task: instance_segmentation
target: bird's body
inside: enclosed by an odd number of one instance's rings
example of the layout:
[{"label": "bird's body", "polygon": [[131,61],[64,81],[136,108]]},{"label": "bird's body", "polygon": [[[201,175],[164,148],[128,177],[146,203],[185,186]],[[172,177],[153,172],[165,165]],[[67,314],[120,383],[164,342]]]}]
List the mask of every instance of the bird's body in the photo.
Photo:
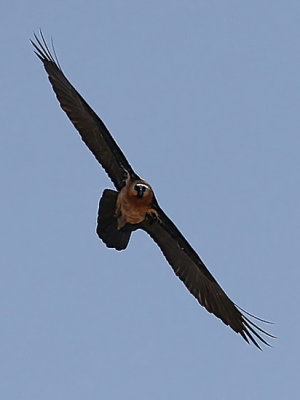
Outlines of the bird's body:
[{"label": "bird's body", "polygon": [[152,207],[154,195],[153,191],[150,185],[142,180],[134,180],[128,179],[125,185],[118,194],[117,201],[117,205],[115,215],[117,219],[118,223],[118,229],[122,228],[128,223],[134,225],[138,224],[144,221],[149,215],[153,214],[157,215],[157,211]]},{"label": "bird's body", "polygon": [[105,189],[100,200],[97,224],[97,234],[108,247],[122,250],[127,247],[131,233],[137,229],[141,229],[148,233],[160,248],[175,273],[183,282],[189,291],[194,295],[198,302],[244,338],[247,342],[251,341],[259,348],[258,340],[265,344],[268,344],[258,331],[272,337],[272,336],[253,323],[245,314],[253,316],[240,310],[229,298],[206,267],[195,251],[160,207],[150,185],[139,177],[129,164],[126,158],[112,137],[105,125],[66,78],[61,69],[57,60],[53,58],[41,33],[41,40],[35,35],[36,43],[32,42],[37,55],[43,63],[54,91],[61,106],[81,136],[83,140],[110,177],[117,190]]}]

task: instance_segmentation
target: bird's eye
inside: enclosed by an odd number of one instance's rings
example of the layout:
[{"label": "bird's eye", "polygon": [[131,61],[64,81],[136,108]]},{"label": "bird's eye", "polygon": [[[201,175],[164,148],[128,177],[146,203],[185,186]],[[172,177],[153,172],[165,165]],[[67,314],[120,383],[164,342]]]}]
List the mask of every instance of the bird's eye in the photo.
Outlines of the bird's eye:
[{"label": "bird's eye", "polygon": [[147,188],[145,185],[138,184],[134,186],[134,189],[138,192],[145,192]]}]

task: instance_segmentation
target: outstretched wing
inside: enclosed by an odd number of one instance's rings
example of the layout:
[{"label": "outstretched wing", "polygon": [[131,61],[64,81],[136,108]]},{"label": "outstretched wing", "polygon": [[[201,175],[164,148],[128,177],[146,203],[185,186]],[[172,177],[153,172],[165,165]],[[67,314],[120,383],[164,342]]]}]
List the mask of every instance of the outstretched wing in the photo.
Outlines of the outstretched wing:
[{"label": "outstretched wing", "polygon": [[[139,226],[150,235],[160,248],[169,263],[177,276],[181,279],[187,288],[195,297],[202,306],[219,318],[227,325],[229,325],[234,331],[238,333],[249,343],[249,339],[261,350],[258,340],[267,345],[269,345],[258,332],[260,332],[271,337],[274,337],[263,330],[247,318],[229,298],[208,270],[200,258],[173,223],[157,205],[158,218],[155,222],[146,220]],[[245,314],[261,321],[266,322],[255,317],[244,311]]]},{"label": "outstretched wing", "polygon": [[91,108],[66,78],[56,58],[55,52],[53,57],[47,45],[41,31],[41,40],[35,35],[36,43],[31,41],[35,49],[35,53],[43,63],[45,69],[54,91],[62,109],[63,109],[81,136],[82,139],[103,167],[118,190],[122,188],[127,173],[135,179],[140,179],[133,170],[122,152],[102,121]]}]

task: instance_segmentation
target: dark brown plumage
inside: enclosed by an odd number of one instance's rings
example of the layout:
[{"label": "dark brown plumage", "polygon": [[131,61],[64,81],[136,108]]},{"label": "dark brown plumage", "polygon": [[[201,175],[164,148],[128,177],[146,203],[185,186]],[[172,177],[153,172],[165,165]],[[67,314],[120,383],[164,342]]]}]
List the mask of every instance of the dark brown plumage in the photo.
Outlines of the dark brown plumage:
[{"label": "dark brown plumage", "polygon": [[59,103],[81,136],[83,140],[107,173],[116,187],[117,191],[106,189],[100,199],[97,226],[97,233],[107,246],[119,250],[125,249],[129,241],[131,233],[137,229],[142,229],[147,232],[158,245],[177,276],[181,279],[189,291],[193,294],[200,304],[228,325],[248,342],[250,341],[260,348],[259,342],[269,345],[261,334],[272,336],[252,322],[248,317],[259,319],[238,308],[229,298],[208,270],[197,254],[176,227],[159,206],[151,187],[136,174],[104,124],[82,97],[65,77],[53,51],[53,57],[41,33],[40,39],[35,35],[36,42],[32,42],[36,54],[43,64]]}]

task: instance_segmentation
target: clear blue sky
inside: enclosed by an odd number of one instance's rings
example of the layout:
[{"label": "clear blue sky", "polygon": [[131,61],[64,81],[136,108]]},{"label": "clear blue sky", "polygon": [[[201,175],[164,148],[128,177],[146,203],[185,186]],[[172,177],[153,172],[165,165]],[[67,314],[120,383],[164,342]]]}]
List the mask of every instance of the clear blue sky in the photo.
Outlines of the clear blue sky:
[{"label": "clear blue sky", "polygon": [[[300,37],[300,1],[156,1],[121,0],[48,2],[28,0],[6,2],[1,8],[1,108],[0,179],[1,183],[0,376],[0,398],[5,400],[116,399],[144,400],[169,399],[296,399],[299,395],[299,302],[299,261]],[[127,251],[119,252],[107,249],[95,234],[98,201],[102,191],[112,185],[58,105],[41,64],[33,53],[29,39],[41,26],[47,39],[53,36],[59,60],[67,76],[105,122],[137,172],[152,184],[160,204],[186,237],[233,300],[248,311],[275,322],[269,329],[279,338],[262,352],[251,346],[201,307],[174,275],[156,245],[142,232],[135,233]]]}]

